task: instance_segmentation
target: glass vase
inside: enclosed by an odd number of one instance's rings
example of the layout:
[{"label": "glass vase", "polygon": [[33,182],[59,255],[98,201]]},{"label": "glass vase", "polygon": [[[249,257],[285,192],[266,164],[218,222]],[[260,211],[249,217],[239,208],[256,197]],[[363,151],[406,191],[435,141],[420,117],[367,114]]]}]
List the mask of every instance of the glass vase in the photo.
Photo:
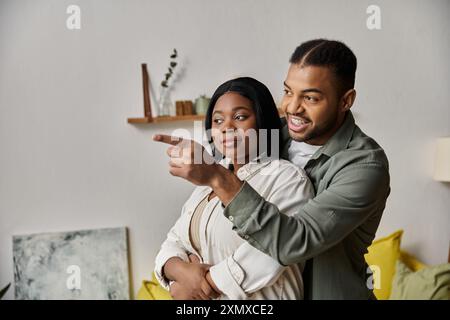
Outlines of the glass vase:
[{"label": "glass vase", "polygon": [[172,112],[172,106],[173,104],[170,96],[170,92],[167,87],[162,87],[160,91],[160,98],[158,102],[158,116],[170,116]]}]

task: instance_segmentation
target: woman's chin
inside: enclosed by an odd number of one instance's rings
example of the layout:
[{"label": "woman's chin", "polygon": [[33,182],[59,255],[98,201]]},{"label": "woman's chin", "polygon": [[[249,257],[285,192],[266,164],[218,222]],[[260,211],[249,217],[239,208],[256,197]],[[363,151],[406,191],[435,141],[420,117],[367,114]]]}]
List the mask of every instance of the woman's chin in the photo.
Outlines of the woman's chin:
[{"label": "woman's chin", "polygon": [[246,157],[245,151],[241,150],[237,148],[224,148],[222,154],[227,158],[234,162],[238,159],[245,159]]}]

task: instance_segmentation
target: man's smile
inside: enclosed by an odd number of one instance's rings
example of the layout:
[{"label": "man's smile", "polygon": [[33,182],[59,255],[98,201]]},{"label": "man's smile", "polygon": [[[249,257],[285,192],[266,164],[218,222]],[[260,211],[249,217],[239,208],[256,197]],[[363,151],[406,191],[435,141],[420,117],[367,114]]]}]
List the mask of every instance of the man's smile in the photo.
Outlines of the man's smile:
[{"label": "man's smile", "polygon": [[304,118],[292,115],[293,114],[288,114],[288,121],[287,121],[289,129],[295,132],[299,132],[304,131],[308,126],[312,122]]}]

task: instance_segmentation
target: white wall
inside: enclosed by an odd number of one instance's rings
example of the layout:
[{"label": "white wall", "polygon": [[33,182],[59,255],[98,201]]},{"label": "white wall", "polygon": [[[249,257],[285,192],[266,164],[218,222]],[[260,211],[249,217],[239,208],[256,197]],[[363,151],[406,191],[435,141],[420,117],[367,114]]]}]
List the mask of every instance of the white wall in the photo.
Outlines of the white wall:
[{"label": "white wall", "polygon": [[[189,184],[168,175],[165,147],[152,142],[150,137],[156,132],[170,132],[179,126],[190,127],[189,123],[137,127],[126,123],[126,117],[142,115],[140,63],[147,61],[152,83],[156,85],[161,81],[173,46],[180,51],[182,75],[178,78],[172,99],[193,99],[203,92],[210,95],[219,83],[238,75],[254,76],[268,85],[277,100],[281,97],[282,84],[291,52],[300,42],[316,37],[325,37],[345,41],[358,56],[356,118],[361,127],[385,148],[391,163],[392,190],[378,235],[383,236],[399,228],[405,229],[403,247],[430,264],[445,262],[448,254],[450,222],[450,186],[431,180],[435,137],[450,135],[449,57],[450,53],[450,1],[440,1],[212,1],[202,0],[180,1],[74,1],[18,1],[0,0],[0,287],[13,280],[11,235],[16,234],[120,226],[129,226],[134,293],[142,280],[150,277],[155,254],[192,188]],[[365,27],[368,4],[378,4],[382,11],[382,30],[370,31]],[[71,31],[66,28],[66,7],[77,3],[81,8],[81,30]]]}]

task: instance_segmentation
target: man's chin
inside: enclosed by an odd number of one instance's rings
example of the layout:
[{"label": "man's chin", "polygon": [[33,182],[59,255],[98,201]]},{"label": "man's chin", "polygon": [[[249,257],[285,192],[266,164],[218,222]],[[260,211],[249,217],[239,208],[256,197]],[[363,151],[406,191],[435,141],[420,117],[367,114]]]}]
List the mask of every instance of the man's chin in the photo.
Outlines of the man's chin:
[{"label": "man's chin", "polygon": [[289,128],[289,134],[292,139],[297,142],[304,142],[309,139],[308,134],[303,133],[299,133],[291,130]]}]

